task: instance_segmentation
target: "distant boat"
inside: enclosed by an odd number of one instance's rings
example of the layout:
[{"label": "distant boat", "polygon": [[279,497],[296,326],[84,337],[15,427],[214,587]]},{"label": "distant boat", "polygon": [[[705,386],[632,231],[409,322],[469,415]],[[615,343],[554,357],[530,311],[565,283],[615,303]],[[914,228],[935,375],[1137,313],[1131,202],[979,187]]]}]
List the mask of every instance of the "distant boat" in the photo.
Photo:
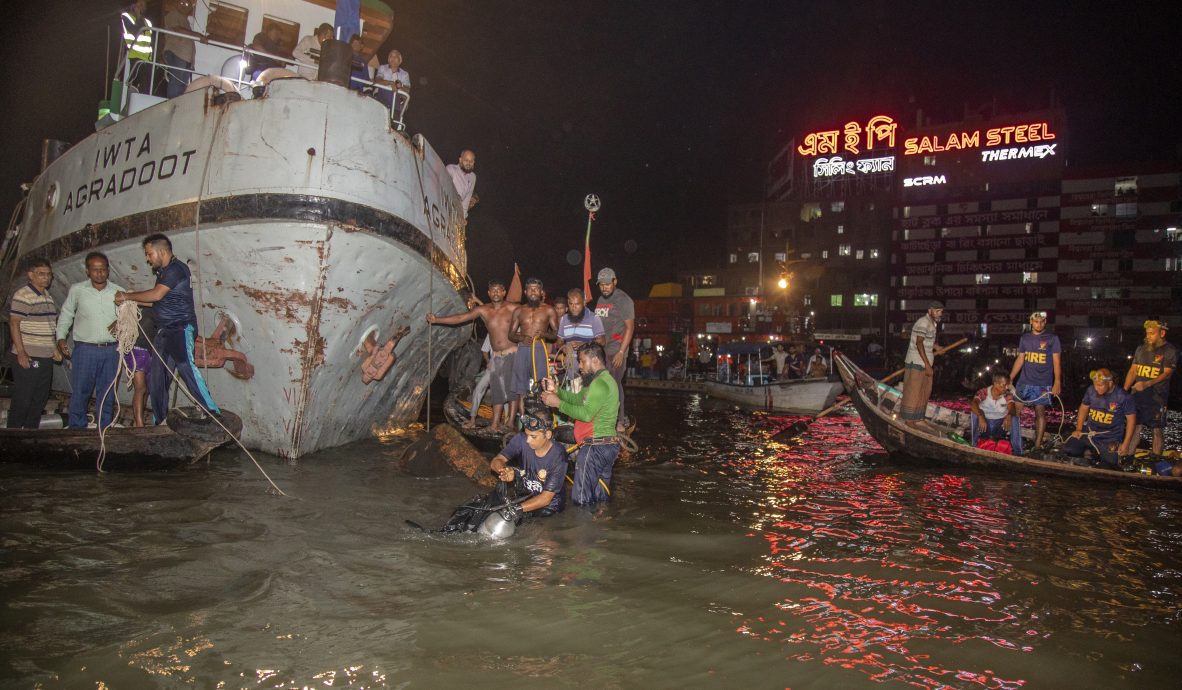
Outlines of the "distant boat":
[{"label": "distant boat", "polygon": [[[1130,471],[1111,470],[1073,464],[1066,461],[1018,456],[981,449],[952,440],[948,434],[961,433],[969,427],[969,415],[934,403],[928,403],[925,420],[943,433],[936,435],[914,430],[897,417],[896,410],[902,398],[901,390],[878,382],[843,355],[835,353],[834,362],[853,403],[870,435],[890,453],[909,457],[941,468],[956,465],[999,469],[1011,474],[1015,472],[1055,475],[1182,490],[1182,478]],[[1023,428],[1023,436],[1028,444],[1033,445],[1033,431]]]},{"label": "distant boat", "polygon": [[[23,277],[18,267],[30,258],[48,258],[57,277],[50,291],[60,305],[70,285],[84,279],[83,257],[94,249],[108,254],[112,281],[135,291],[154,285],[140,242],[151,233],[165,233],[191,270],[200,335],[228,334],[223,344],[237,359],[200,360],[214,400],[244,417],[243,439],[247,446],[288,458],[359,439],[384,426],[417,418],[432,377],[448,353],[468,336],[461,329],[427,329],[426,312],[453,313],[465,307],[467,265],[464,214],[445,164],[421,135],[407,137],[381,102],[334,83],[305,79],[277,67],[244,84],[241,72],[251,51],[241,45],[266,26],[280,27],[293,37],[309,34],[322,22],[333,24],[335,3],[327,0],[236,0],[230,3],[197,3],[197,25],[234,35],[196,44],[196,76],[187,93],[171,99],[136,93],[118,98],[96,132],[52,160],[30,186],[19,225],[7,238],[0,287],[11,290]],[[393,11],[379,0],[365,0],[361,10],[365,45],[379,46],[392,27]],[[365,366],[373,349],[394,365],[387,369]],[[68,377],[60,366],[55,373],[54,390],[69,392]],[[228,66],[238,70],[237,79],[218,75]],[[163,37],[159,28],[153,42],[158,52]]]},{"label": "distant boat", "polygon": [[771,346],[767,343],[752,343],[740,342],[721,345],[718,352],[720,357],[729,356],[746,363],[746,372],[742,379],[731,381],[728,374],[733,370],[731,366],[722,369],[724,380],[707,380],[704,386],[707,395],[761,409],[800,414],[815,414],[832,406],[843,389],[842,382],[825,378],[768,382],[768,374],[762,363],[771,353]]},{"label": "distant boat", "polygon": [[[215,449],[232,441],[221,427],[194,408],[179,408],[170,414],[166,424],[139,428],[112,427],[101,438],[97,429],[0,429],[0,461],[7,463],[21,463],[48,469],[80,469],[95,470],[101,452],[105,452],[102,464],[103,471],[177,469],[205,459]],[[224,410],[219,420],[234,435],[242,432],[242,422],[237,415]]]}]

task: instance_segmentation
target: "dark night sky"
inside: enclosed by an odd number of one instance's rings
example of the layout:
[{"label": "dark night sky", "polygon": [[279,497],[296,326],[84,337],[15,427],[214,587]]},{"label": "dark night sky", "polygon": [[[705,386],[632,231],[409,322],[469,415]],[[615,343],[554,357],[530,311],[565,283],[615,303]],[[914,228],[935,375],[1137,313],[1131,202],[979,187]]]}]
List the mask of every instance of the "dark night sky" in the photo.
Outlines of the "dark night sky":
[{"label": "dark night sky", "polygon": [[[724,249],[710,238],[724,229],[727,203],[758,201],[766,160],[793,135],[883,112],[912,128],[916,105],[937,122],[961,118],[966,103],[974,109],[996,98],[1003,112],[1047,107],[1052,89],[1069,114],[1069,162],[1087,166],[1138,160],[1177,160],[1182,114],[1182,57],[1176,42],[1182,12],[1151,3],[1021,2],[706,2],[630,1],[386,0],[395,10],[395,31],[386,45],[400,48],[414,84],[408,119],[412,130],[423,133],[448,163],[465,147],[476,149],[479,203],[470,220],[471,273],[479,284],[493,273],[507,277],[513,259],[546,280],[552,294],[581,282],[581,268],[566,264],[567,251],[582,247],[585,193],[596,192],[603,201],[591,244],[596,268],[610,262],[621,275],[621,285],[639,297],[651,282],[672,278],[679,268],[717,264]],[[40,140],[49,137],[78,141],[88,133],[103,84],[105,20],[113,21],[122,2],[47,0],[20,4],[4,49],[5,161],[0,202],[6,217],[19,195],[16,185],[36,174]]]}]

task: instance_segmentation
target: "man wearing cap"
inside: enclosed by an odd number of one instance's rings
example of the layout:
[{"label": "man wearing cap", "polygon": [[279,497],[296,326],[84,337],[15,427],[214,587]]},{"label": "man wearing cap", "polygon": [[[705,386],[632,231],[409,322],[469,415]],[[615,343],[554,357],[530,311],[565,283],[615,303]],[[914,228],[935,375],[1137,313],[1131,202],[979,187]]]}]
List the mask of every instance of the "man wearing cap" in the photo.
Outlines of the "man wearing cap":
[{"label": "man wearing cap", "polygon": [[1062,448],[1063,455],[1081,457],[1090,451],[1097,455],[1096,464],[1106,469],[1119,469],[1119,457],[1132,454],[1134,428],[1136,423],[1136,408],[1131,396],[1115,386],[1111,371],[1104,367],[1089,373],[1093,385],[1086,390],[1077,413],[1075,430]]},{"label": "man wearing cap", "polygon": [[617,421],[617,431],[622,432],[627,428],[624,400],[624,388],[623,381],[626,369],[628,352],[634,331],[635,311],[633,300],[624,291],[617,288],[617,276],[612,268],[603,268],[598,272],[597,281],[601,295],[596,303],[595,312],[602,321],[606,338],[605,351],[607,358],[607,367],[619,390],[619,401]]},{"label": "man wearing cap", "polygon": [[934,366],[935,348],[938,324],[943,312],[943,303],[936,301],[931,301],[925,314],[913,324],[905,362],[903,393],[900,416],[908,426],[918,430],[930,432],[935,431],[925,422],[927,405],[931,394],[934,377]]},{"label": "man wearing cap", "polygon": [[1043,310],[1031,313],[1029,320],[1031,331],[1022,335],[1019,342],[1018,352],[1010,373],[1010,380],[1015,382],[1016,402],[1019,418],[1023,404],[1034,405],[1036,414],[1036,431],[1035,448],[1042,446],[1046,423],[1045,413],[1047,406],[1051,404],[1051,396],[1061,395],[1061,343],[1057,336],[1046,331],[1047,315]]},{"label": "man wearing cap", "polygon": [[1159,456],[1163,450],[1167,403],[1169,392],[1169,379],[1177,365],[1177,349],[1165,340],[1168,326],[1164,321],[1150,320],[1144,323],[1145,335],[1144,343],[1137,348],[1133,357],[1132,364],[1126,376],[1123,388],[1132,394],[1136,409],[1136,427],[1130,452],[1134,451],[1141,436],[1142,428],[1152,429],[1152,452]]}]

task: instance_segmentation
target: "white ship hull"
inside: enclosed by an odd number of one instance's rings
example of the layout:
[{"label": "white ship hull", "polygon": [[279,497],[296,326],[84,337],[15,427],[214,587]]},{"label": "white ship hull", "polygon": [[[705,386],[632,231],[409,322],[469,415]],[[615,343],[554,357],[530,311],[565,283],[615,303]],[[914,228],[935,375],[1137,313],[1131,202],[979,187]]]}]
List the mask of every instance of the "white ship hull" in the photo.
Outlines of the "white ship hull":
[{"label": "white ship hull", "polygon": [[[287,80],[272,83],[265,97],[220,105],[212,91],[195,92],[152,107],[92,135],[49,166],[33,185],[18,240],[17,260],[43,256],[52,262],[57,280],[50,290],[60,304],[70,284],[84,279],[83,256],[97,249],[111,259],[111,281],[132,289],[148,289],[155,281],[144,259],[140,241],[149,234],[163,231],[192,270],[200,333],[208,335],[225,315],[236,325],[237,336],[229,346],[244,353],[256,370],[252,380],[236,380],[225,368],[204,371],[215,401],[242,416],[246,445],[288,458],[361,438],[376,428],[416,417],[431,379],[445,356],[467,336],[463,329],[435,329],[429,346],[425,313],[463,311],[466,259],[459,199],[440,159],[425,141],[412,142],[390,130],[385,109],[377,102],[328,83]],[[359,349],[366,333],[376,330],[378,344],[409,328],[394,350],[397,360],[384,379],[363,385]],[[59,371],[54,387],[68,391],[68,378]]]}]

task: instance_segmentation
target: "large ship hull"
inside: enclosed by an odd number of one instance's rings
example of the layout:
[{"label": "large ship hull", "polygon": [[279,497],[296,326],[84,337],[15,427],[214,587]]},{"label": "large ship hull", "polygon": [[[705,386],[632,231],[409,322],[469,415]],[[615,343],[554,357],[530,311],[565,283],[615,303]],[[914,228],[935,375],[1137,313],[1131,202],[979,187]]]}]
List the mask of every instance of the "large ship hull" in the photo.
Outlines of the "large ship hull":
[{"label": "large ship hull", "polygon": [[[163,232],[172,240],[174,252],[192,270],[200,333],[208,335],[220,322],[233,323],[235,334],[228,346],[243,353],[255,370],[249,381],[233,377],[228,369],[205,369],[213,399],[242,416],[246,445],[289,458],[360,438],[376,428],[415,417],[439,364],[467,335],[460,329],[437,329],[429,334],[425,313],[463,310],[466,268],[462,217],[458,197],[441,160],[421,137],[411,141],[389,129],[386,110],[373,100],[328,83],[287,80],[273,82],[262,99],[220,102],[211,88],[156,105],[96,133],[51,164],[33,185],[18,241],[17,260],[43,256],[53,263],[56,281],[50,292],[61,302],[70,284],[84,279],[83,258],[91,250],[104,251],[111,261],[111,281],[131,289],[146,289],[154,283],[140,243],[150,233]],[[363,342],[370,333],[378,346],[395,338],[395,363],[382,380],[362,383]],[[54,387],[68,391],[68,377],[59,370]]]}]

